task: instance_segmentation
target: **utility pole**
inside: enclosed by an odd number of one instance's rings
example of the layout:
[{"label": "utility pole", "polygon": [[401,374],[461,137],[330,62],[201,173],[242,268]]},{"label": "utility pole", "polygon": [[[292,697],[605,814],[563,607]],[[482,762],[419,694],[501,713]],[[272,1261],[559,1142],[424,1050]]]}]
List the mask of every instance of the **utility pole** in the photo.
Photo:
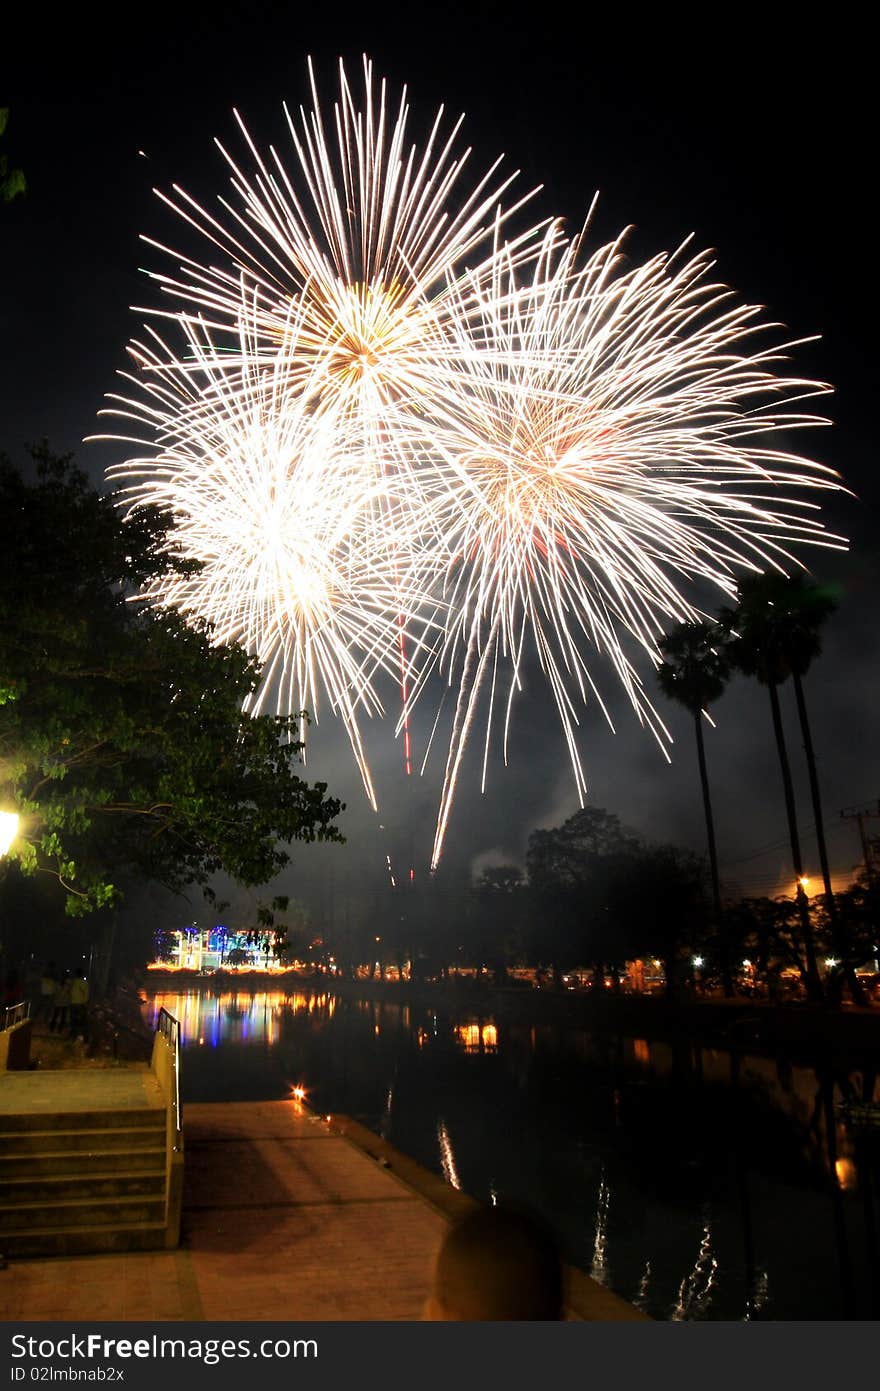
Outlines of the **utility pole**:
[{"label": "utility pole", "polygon": [[865,825],[866,819],[880,817],[880,798],[874,803],[864,806],[858,806],[842,809],[840,814],[843,819],[857,820],[858,828],[862,847],[865,869],[869,879],[873,881],[875,877],[875,853],[873,844],[868,836]]}]

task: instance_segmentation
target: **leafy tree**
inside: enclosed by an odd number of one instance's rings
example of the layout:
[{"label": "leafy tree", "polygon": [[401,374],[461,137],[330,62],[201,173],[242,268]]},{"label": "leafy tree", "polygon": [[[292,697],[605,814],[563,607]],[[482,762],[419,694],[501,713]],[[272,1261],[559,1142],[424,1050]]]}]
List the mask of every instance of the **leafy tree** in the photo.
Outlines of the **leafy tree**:
[{"label": "leafy tree", "polygon": [[[18,168],[10,168],[6,153],[0,155],[0,201],[8,203],[26,191],[26,181],[22,170]],[[4,135],[8,123],[9,113],[9,108],[0,108],[0,136]]]},{"label": "leafy tree", "polygon": [[[835,919],[829,935],[834,955],[839,959],[844,977],[848,980],[858,966],[862,966],[880,956],[880,888],[872,874],[863,871],[847,890],[835,896]],[[861,991],[861,999],[866,1001],[865,992]]]},{"label": "leafy tree", "polygon": [[715,920],[719,936],[722,984],[726,997],[733,995],[733,983],[725,940],[715,833],[706,762],[702,723],[703,712],[722,695],[730,674],[730,665],[725,648],[724,634],[717,624],[702,622],[683,622],[660,640],[659,647],[665,659],[658,669],[658,680],[664,695],[684,706],[693,717],[706,825]]},{"label": "leafy tree", "polygon": [[611,915],[609,897],[622,861],[637,848],[636,839],[623,829],[617,816],[602,809],[587,807],[574,814],[561,827],[534,832],[529,839],[526,861],[535,910],[533,953],[539,964],[550,966],[558,983],[563,971],[579,964],[592,963],[598,981],[604,978],[604,965],[622,963],[628,951],[624,933],[630,920]]},{"label": "leafy tree", "polygon": [[241,705],[259,684],[259,667],[240,647],[216,643],[206,625],[186,624],[177,613],[130,602],[132,590],[168,571],[187,568],[175,556],[170,519],[152,508],[124,516],[112,495],[99,495],[68,457],[55,457],[45,447],[32,451],[37,477],[29,483],[6,459],[0,459],[0,508],[6,576],[0,595],[0,797],[20,811],[23,829],[12,850],[26,872],[54,873],[66,891],[67,912],[75,915],[109,905],[119,897],[119,879],[130,874],[154,879],[174,889],[207,883],[221,869],[240,884],[266,884],[289,862],[289,841],[342,840],[334,821],[343,808],[321,783],[307,784],[293,770],[302,753],[295,719],[245,716]]},{"label": "leafy tree", "polygon": [[631,847],[618,866],[610,905],[612,921],[627,927],[627,954],[654,955],[663,962],[667,994],[677,995],[683,980],[692,976],[691,956],[695,947],[703,944],[708,913],[708,899],[705,860],[672,844],[643,844]]},{"label": "leafy tree", "polygon": [[727,919],[731,939],[735,941],[741,958],[751,963],[757,980],[765,984],[771,997],[777,996],[782,970],[795,967],[806,987],[807,967],[798,908],[795,898],[781,896],[777,898],[761,897],[745,898],[728,910]]},{"label": "leafy tree", "polygon": [[521,942],[528,901],[527,885],[523,871],[518,866],[500,865],[485,868],[472,890],[473,914],[473,928],[468,934],[468,942],[478,973],[488,966],[496,983],[502,984],[507,976],[507,966],[516,955]]},{"label": "leafy tree", "polygon": [[[799,576],[790,577],[771,572],[741,580],[736,609],[724,608],[718,618],[732,639],[729,651],[732,664],[747,675],[755,676],[768,690],[782,778],[806,957],[808,990],[812,998],[822,997],[808,900],[803,886],[804,870],[790,768],[779,705],[778,688],[790,675],[793,681],[807,761],[828,910],[834,921],[835,907],[830,878],[818,779],[801,678],[822,649],[818,630],[837,605],[829,593]],[[850,984],[854,992],[858,990],[853,974]]]},{"label": "leafy tree", "polygon": [[599,807],[586,807],[573,814],[561,827],[533,832],[529,839],[527,853],[527,867],[530,884],[537,889],[546,886],[551,889],[560,884],[573,886],[582,883],[599,857],[615,854],[635,844],[635,838],[623,828],[617,816]]}]

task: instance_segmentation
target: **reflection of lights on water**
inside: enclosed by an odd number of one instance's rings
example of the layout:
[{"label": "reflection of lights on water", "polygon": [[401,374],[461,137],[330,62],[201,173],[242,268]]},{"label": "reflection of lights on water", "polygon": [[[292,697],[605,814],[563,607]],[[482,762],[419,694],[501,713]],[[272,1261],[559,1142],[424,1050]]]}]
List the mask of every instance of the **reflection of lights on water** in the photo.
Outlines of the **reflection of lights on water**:
[{"label": "reflection of lights on water", "polygon": [[646,1039],[638,1038],[633,1040],[633,1055],[635,1060],[640,1063],[646,1064],[650,1062],[650,1048],[649,1043]]},{"label": "reflection of lights on water", "polygon": [[858,1183],[856,1166],[853,1160],[847,1157],[840,1157],[835,1160],[835,1174],[837,1182],[840,1188],[847,1191],[855,1189]]},{"label": "reflection of lights on water", "polygon": [[463,1046],[466,1052],[493,1052],[497,1050],[498,1041],[497,1028],[495,1024],[490,1022],[482,1025],[478,1023],[470,1023],[456,1026],[454,1031],[456,1040]]},{"label": "reflection of lights on water", "polygon": [[491,1205],[496,1207],[498,1200],[498,1194],[493,1184],[490,1184],[489,1192]]},{"label": "reflection of lights on water", "polygon": [[769,1275],[767,1271],[763,1270],[758,1274],[755,1284],[755,1293],[753,1303],[755,1312],[759,1312],[766,1304],[769,1296]]},{"label": "reflection of lights on water", "polygon": [[439,1146],[441,1167],[445,1180],[458,1190],[462,1187],[457,1172],[449,1133],[444,1118],[438,1121],[437,1130],[437,1137]]},{"label": "reflection of lights on water", "polygon": [[379,1133],[382,1139],[387,1139],[391,1129],[393,1102],[393,1094],[394,1088],[392,1082],[387,1089],[385,1103],[379,1126]]},{"label": "reflection of lights on water", "polygon": [[711,1250],[711,1224],[707,1217],[704,1222],[698,1255],[691,1273],[681,1281],[677,1302],[671,1314],[672,1321],[679,1321],[688,1318],[699,1318],[705,1315],[708,1309],[718,1267],[718,1263]]},{"label": "reflection of lights on water", "polygon": [[753,1292],[742,1321],[749,1321],[764,1308],[769,1298],[769,1276],[767,1270],[763,1270],[755,1276]]},{"label": "reflection of lights on water", "polygon": [[607,1243],[607,1226],[610,1201],[610,1190],[605,1180],[604,1169],[600,1174],[600,1180],[597,1201],[595,1236],[590,1273],[592,1278],[603,1284],[607,1284],[608,1268],[606,1251]]},{"label": "reflection of lights on water", "polygon": [[153,1026],[162,1007],[180,1021],[182,1047],[197,1042],[202,1047],[207,1041],[213,1048],[225,1042],[275,1046],[279,1038],[281,1017],[285,1013],[317,1013],[329,1019],[333,1017],[337,1002],[335,997],[327,994],[312,995],[303,992],[265,991],[255,993],[238,990],[215,994],[212,990],[175,993],[161,992],[152,997],[151,1004]]},{"label": "reflection of lights on water", "polygon": [[646,1309],[648,1301],[648,1293],[651,1275],[651,1267],[650,1260],[646,1260],[644,1270],[642,1274],[636,1294],[633,1299],[633,1304],[640,1309]]}]

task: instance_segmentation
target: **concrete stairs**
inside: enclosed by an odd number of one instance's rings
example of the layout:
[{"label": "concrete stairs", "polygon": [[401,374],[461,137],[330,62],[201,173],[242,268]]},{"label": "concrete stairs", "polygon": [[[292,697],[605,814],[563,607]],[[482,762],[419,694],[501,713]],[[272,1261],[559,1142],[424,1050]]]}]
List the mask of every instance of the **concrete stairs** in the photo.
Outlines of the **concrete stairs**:
[{"label": "concrete stairs", "polygon": [[0,1112],[0,1253],[8,1258],[163,1248],[166,1244],[167,1181],[166,1158],[166,1112],[163,1105],[114,1109]]}]

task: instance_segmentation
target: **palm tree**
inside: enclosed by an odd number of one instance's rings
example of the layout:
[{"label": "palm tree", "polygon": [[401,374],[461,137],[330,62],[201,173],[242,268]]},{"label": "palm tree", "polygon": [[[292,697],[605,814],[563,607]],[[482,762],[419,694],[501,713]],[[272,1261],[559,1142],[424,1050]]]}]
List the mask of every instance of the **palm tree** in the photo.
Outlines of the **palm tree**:
[{"label": "palm tree", "polygon": [[[836,606],[834,599],[825,591],[799,576],[770,573],[744,579],[739,586],[737,609],[723,609],[718,619],[737,641],[731,643],[731,663],[746,674],[754,676],[768,688],[775,734],[781,767],[806,958],[808,993],[818,999],[821,995],[798,830],[790,766],[785,743],[777,687],[792,675],[808,770],[825,893],[832,930],[836,938],[836,907],[832,890],[815,756],[801,679],[821,649],[819,628]],[[850,966],[850,987],[859,992]]]},{"label": "palm tree", "polygon": [[681,704],[693,715],[706,826],[712,885],[714,914],[720,945],[722,983],[725,996],[733,996],[733,986],[724,927],[714,823],[707,772],[702,723],[703,712],[722,695],[730,673],[730,666],[725,650],[723,633],[716,624],[692,621],[680,623],[658,643],[665,660],[658,667],[657,676],[663,694]]},{"label": "palm tree", "polygon": [[740,601],[748,606],[747,622],[752,629],[760,628],[760,639],[779,685],[791,674],[806,760],[825,898],[836,953],[843,961],[846,980],[854,1000],[863,1001],[864,995],[843,944],[836,902],[832,888],[820,789],[814,747],[803,687],[803,678],[814,660],[821,654],[820,628],[836,609],[838,601],[829,590],[813,583],[800,574],[790,577],[773,573],[745,581],[740,587]]}]

